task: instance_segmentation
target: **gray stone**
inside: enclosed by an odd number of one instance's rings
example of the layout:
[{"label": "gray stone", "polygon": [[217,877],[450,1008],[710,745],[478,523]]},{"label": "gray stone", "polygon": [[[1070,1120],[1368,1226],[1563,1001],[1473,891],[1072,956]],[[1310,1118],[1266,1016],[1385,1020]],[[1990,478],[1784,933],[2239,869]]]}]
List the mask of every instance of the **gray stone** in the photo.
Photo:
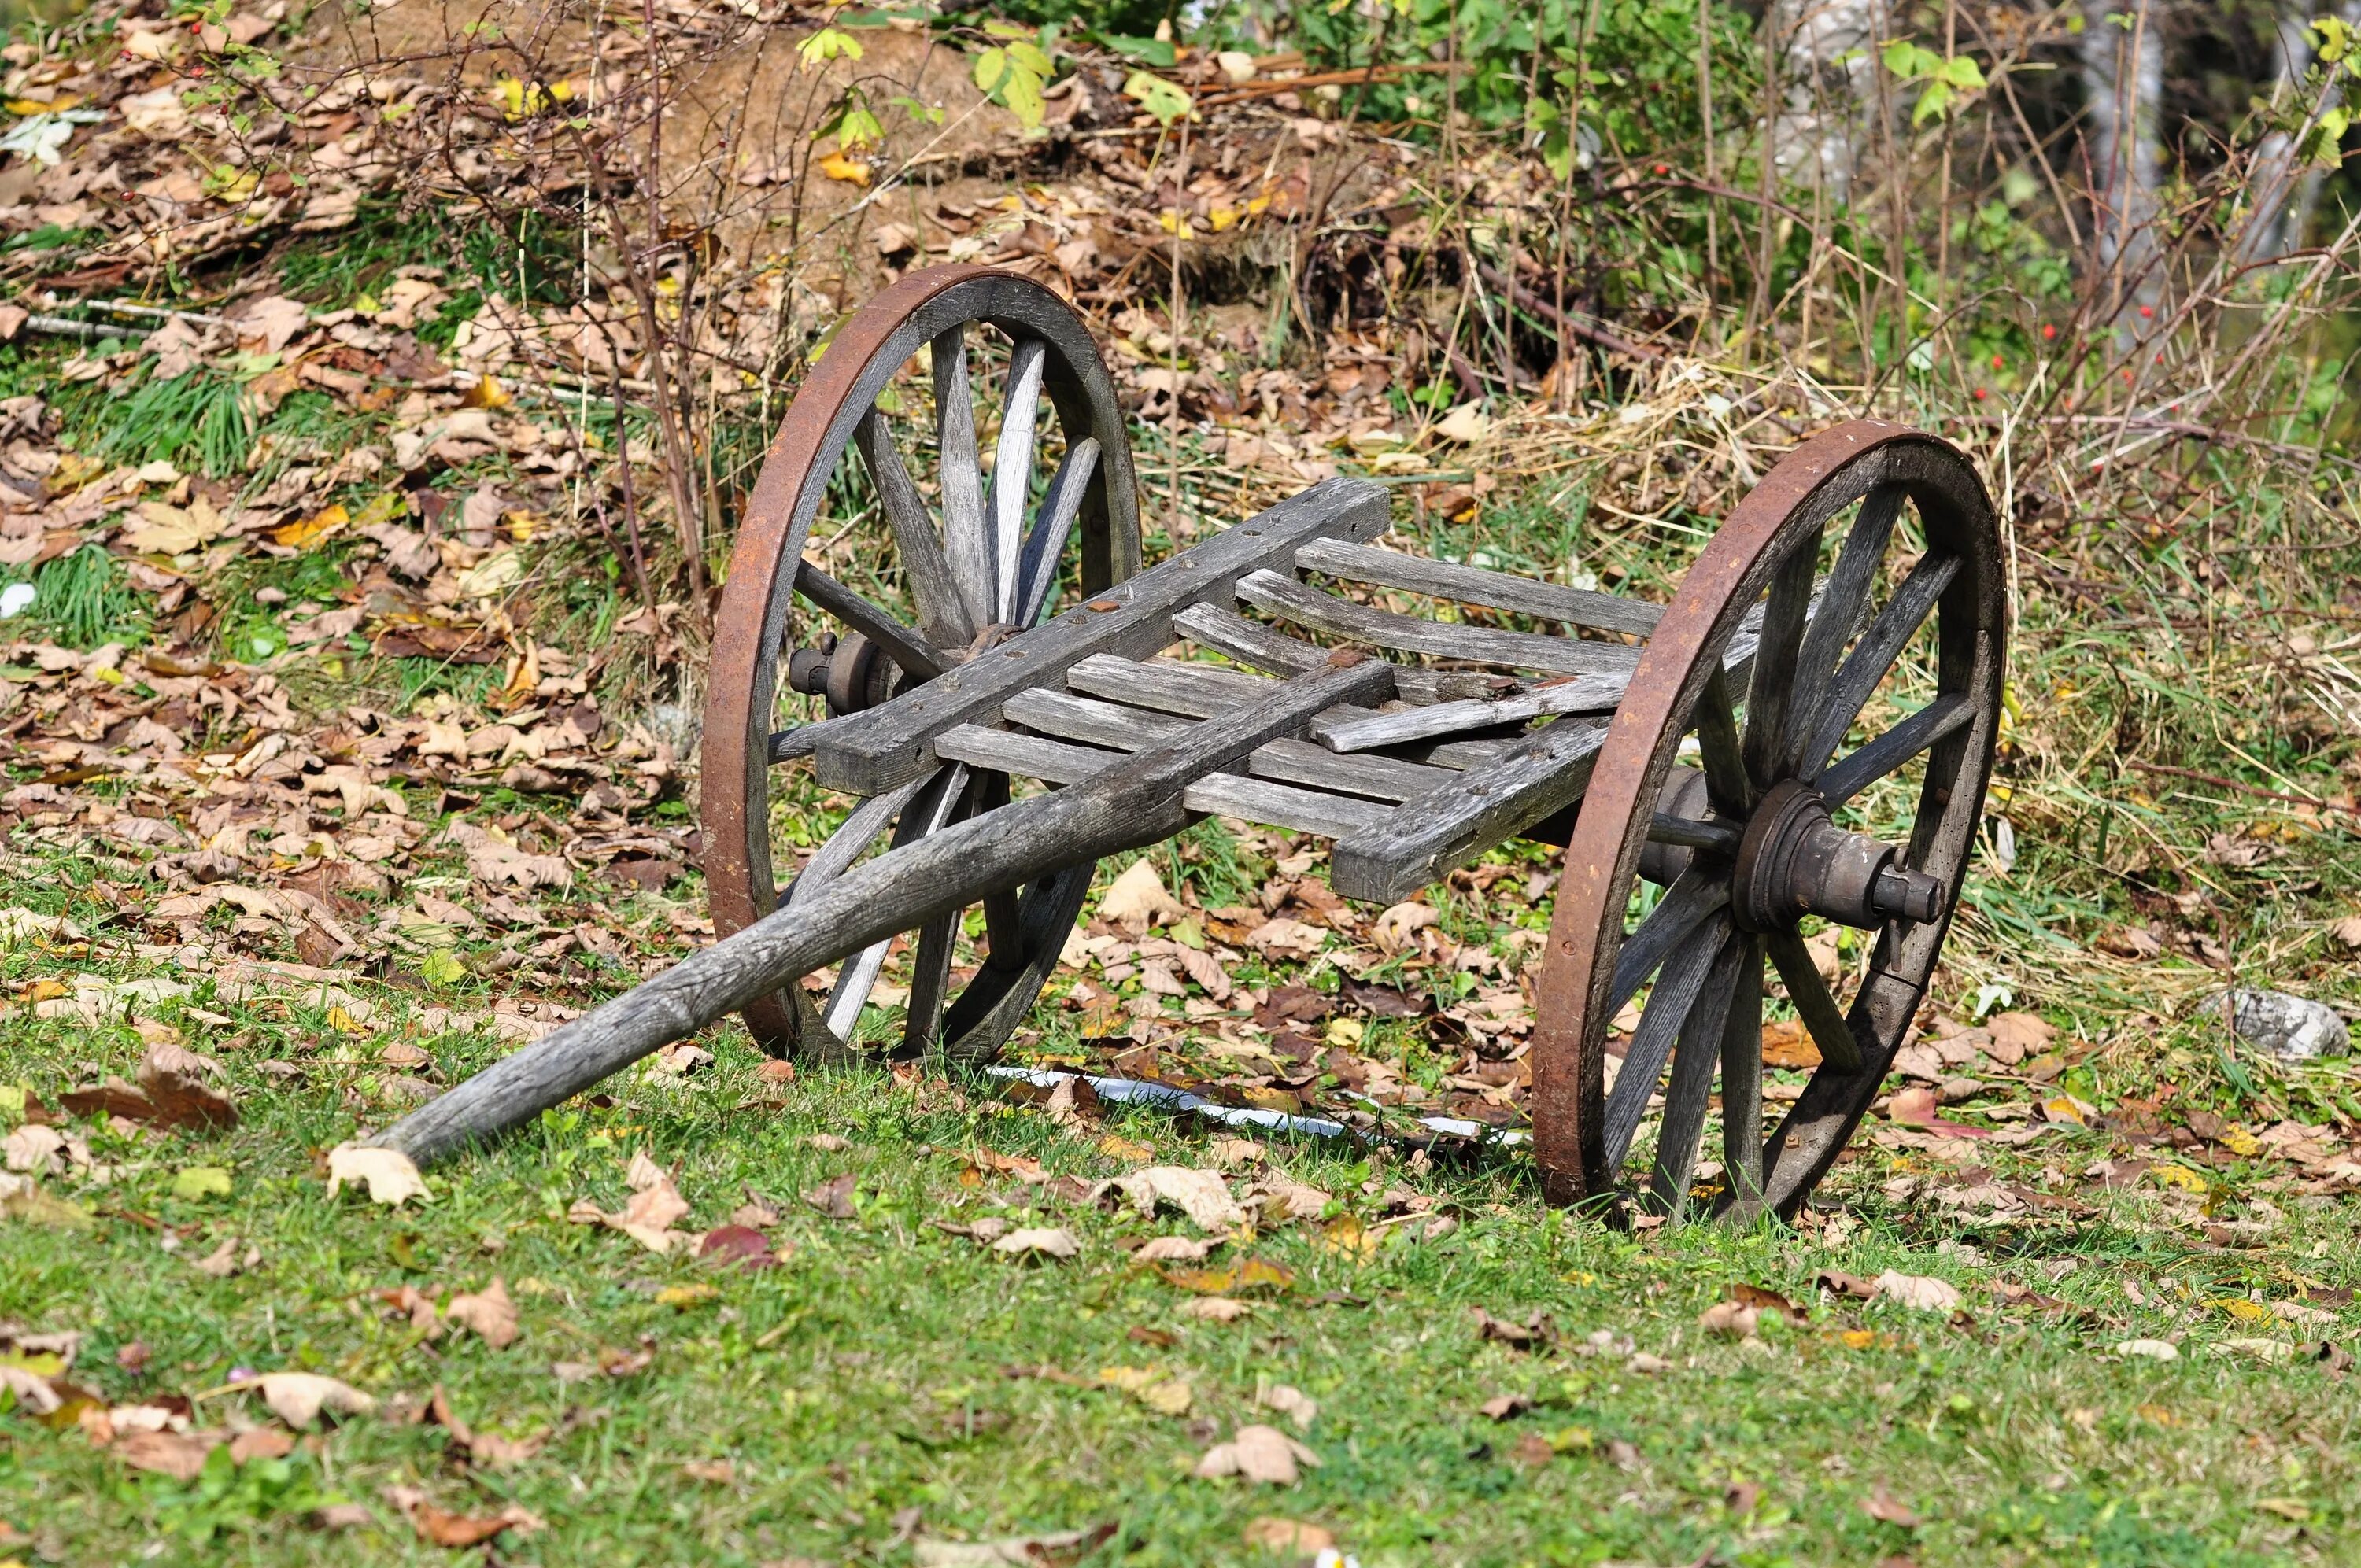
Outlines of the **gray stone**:
[{"label": "gray stone", "polygon": [[2223,1000],[2235,1035],[2247,1046],[2281,1061],[2305,1061],[2326,1056],[2345,1054],[2351,1045],[2348,1027],[2341,1014],[2325,1004],[2277,991],[2238,989],[2227,992]]}]

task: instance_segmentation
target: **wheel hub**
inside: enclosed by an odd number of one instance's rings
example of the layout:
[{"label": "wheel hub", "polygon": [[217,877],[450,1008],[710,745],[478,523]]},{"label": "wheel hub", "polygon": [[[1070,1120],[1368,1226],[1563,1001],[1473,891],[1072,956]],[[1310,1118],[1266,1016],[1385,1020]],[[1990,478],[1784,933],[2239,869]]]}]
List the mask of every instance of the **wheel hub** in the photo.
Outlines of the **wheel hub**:
[{"label": "wheel hub", "polygon": [[1937,877],[1900,866],[1896,846],[1836,827],[1821,792],[1801,780],[1788,779],[1766,792],[1745,828],[1734,864],[1731,894],[1731,914],[1742,927],[1755,932],[1787,927],[1806,914],[1860,928],[1877,929],[1894,918],[1926,924],[1944,913],[1945,889]]},{"label": "wheel hub", "polygon": [[797,647],[789,652],[787,675],[789,687],[801,694],[824,696],[832,716],[862,711],[879,706],[893,696],[896,684],[897,669],[883,649],[858,632],[823,634],[817,648]]}]

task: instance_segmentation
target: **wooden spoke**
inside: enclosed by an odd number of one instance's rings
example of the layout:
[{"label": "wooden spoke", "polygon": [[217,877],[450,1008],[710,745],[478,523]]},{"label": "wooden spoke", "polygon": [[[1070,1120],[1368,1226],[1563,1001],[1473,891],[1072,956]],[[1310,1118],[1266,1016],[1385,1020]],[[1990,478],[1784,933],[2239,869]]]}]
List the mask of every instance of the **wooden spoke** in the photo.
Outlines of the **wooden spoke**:
[{"label": "wooden spoke", "polygon": [[1974,707],[1964,695],[1954,694],[1937,698],[1822,773],[1817,783],[1831,809],[1846,802],[1870,784],[1891,773],[1973,718]]},{"label": "wooden spoke", "polygon": [[943,1013],[949,992],[950,966],[961,917],[953,914],[926,923],[913,949],[913,965],[904,1032],[904,1047],[908,1050],[925,1052],[940,1045]]},{"label": "wooden spoke", "polygon": [[864,801],[851,811],[840,828],[808,860],[788,892],[800,888],[807,892],[821,888],[843,873],[934,776],[930,774]]},{"label": "wooden spoke", "polygon": [[1686,1203],[1697,1159],[1716,1065],[1722,1059],[1726,1020],[1741,980],[1740,970],[1753,952],[1753,938],[1731,928],[1714,955],[1701,992],[1681,1025],[1659,1128],[1651,1192],[1657,1212],[1676,1216]]},{"label": "wooden spoke", "polygon": [[1727,879],[1692,866],[1664,894],[1641,926],[1625,938],[1619,953],[1607,1005],[1609,1017],[1620,1012],[1651,973],[1663,964],[1675,945],[1700,922],[1728,904],[1730,893]]},{"label": "wooden spoke", "polygon": [[945,330],[930,345],[942,504],[944,554],[972,624],[981,628],[995,620],[997,598],[994,555],[983,496],[964,324]]},{"label": "wooden spoke", "polygon": [[1824,771],[1865,703],[1962,566],[1959,556],[1930,552],[1916,565],[1872,621],[1839,670],[1798,763],[1796,776],[1815,781]]},{"label": "wooden spoke", "polygon": [[1765,958],[1761,938],[1749,938],[1725,1011],[1721,1045],[1721,1083],[1725,1191],[1731,1202],[1748,1204],[1759,1198],[1763,1183],[1763,1139],[1762,1126],[1762,971]]},{"label": "wooden spoke", "polygon": [[1707,779],[1709,802],[1720,812],[1741,818],[1752,808],[1757,794],[1746,770],[1730,697],[1730,676],[1726,666],[1717,665],[1710,673],[1701,692],[1695,718],[1702,768]]},{"label": "wooden spoke", "polygon": [[906,672],[919,680],[930,679],[950,668],[949,662],[916,632],[887,612],[806,561],[799,567],[796,584],[800,593],[880,647]]},{"label": "wooden spoke", "polygon": [[855,431],[855,441],[895,538],[896,552],[918,609],[920,628],[928,641],[938,648],[961,648],[972,641],[977,629],[970,623],[966,609],[926,504],[893,443],[884,413],[873,408]]},{"label": "wooden spoke", "polygon": [[1047,345],[1030,338],[1016,343],[1012,354],[986,510],[993,552],[997,621],[1016,624],[1024,521],[1035,464],[1037,426]]},{"label": "wooden spoke", "polygon": [[[1798,651],[1793,689],[1799,694],[1818,694],[1828,685],[1840,652],[1862,622],[1905,495],[1900,487],[1887,486],[1872,491],[1863,501]],[[1788,718],[1782,754],[1784,773],[1799,773],[1819,715],[1817,703],[1807,696],[1795,704]]]},{"label": "wooden spoke", "polygon": [[1771,580],[1750,686],[1741,750],[1748,773],[1759,789],[1766,789],[1781,777],[1787,715],[1794,697],[1797,659],[1811,604],[1820,532],[1816,527],[1798,539]]},{"label": "wooden spoke", "polygon": [[[892,944],[889,937],[866,947],[843,963],[822,1015],[829,1030],[840,1040],[851,1044],[862,1012],[873,990]],[[902,848],[939,830],[950,820],[967,790],[969,773],[965,767],[953,766],[938,774],[899,816],[892,842],[894,848]]]},{"label": "wooden spoke", "polygon": [[1800,1016],[1821,1054],[1825,1067],[1839,1074],[1858,1074],[1863,1063],[1860,1048],[1846,1018],[1819,973],[1801,937],[1792,930],[1773,930],[1764,938],[1770,959],[1777,970]]},{"label": "wooden spoke", "polygon": [[1085,437],[1070,447],[1051,480],[1022,553],[1017,576],[1021,586],[1011,624],[1023,630],[1039,623],[1056,587],[1059,565],[1080,516],[1082,505],[1097,466],[1100,446],[1094,438]]},{"label": "wooden spoke", "polygon": [[1627,1155],[1671,1050],[1705,983],[1715,956],[1732,928],[1726,917],[1714,917],[1693,927],[1664,961],[1631,1041],[1614,1088],[1608,1096],[1603,1124],[1609,1165],[1620,1166]]}]

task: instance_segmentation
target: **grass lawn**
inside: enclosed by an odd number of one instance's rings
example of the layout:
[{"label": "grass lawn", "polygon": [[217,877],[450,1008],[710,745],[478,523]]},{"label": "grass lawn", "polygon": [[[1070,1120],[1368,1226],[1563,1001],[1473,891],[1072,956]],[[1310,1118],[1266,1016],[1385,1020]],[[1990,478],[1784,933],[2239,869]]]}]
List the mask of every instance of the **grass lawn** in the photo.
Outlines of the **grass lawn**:
[{"label": "grass lawn", "polygon": [[[2109,1135],[2069,1125],[1991,1156],[1989,1180],[2059,1196],[2001,1219],[1912,1197],[1924,1158],[1862,1145],[1799,1229],[1674,1226],[1637,1235],[1543,1206],[1512,1153],[1464,1168],[1276,1140],[1260,1159],[1185,1123],[1136,1113],[1074,1127],[970,1083],[851,1073],[770,1082],[739,1036],[687,1079],[634,1078],[493,1154],[431,1172],[432,1197],[394,1209],[325,1191],[321,1152],[349,1135],[379,1061],[354,1050],[320,1008],[198,991],[150,1010],[222,1063],[244,1119],[226,1133],[123,1133],[71,1120],[92,1161],[0,1226],[0,1315],[16,1333],[80,1332],[69,1376],[92,1408],[0,1417],[0,1561],[379,1563],[446,1560],[427,1536],[510,1518],[489,1550],[508,1562],[1209,1563],[1303,1559],[1323,1533],[1361,1563],[2145,1563],[2355,1561],[2354,1387],[2312,1347],[2352,1333],[2350,1308],[2290,1321],[2252,1304],[2356,1283],[2354,1205],[2284,1195],[2266,1241],[2207,1242],[2198,1199],[2174,1187],[2059,1181],[2109,1155]],[[273,1458],[216,1459],[191,1482],[129,1468],[80,1430],[103,1409],[185,1396],[197,1430],[282,1431],[248,1379],[277,1369],[327,1374],[377,1398]],[[1127,1253],[1155,1235],[1202,1236],[1187,1217],[1091,1201],[1088,1184],[1152,1164],[1203,1168],[1228,1157],[1230,1191],[1246,1196],[1277,1171],[1333,1195],[1318,1217],[1264,1222],[1194,1263],[1141,1264]],[[47,1099],[95,1067],[126,1074],[144,1046],[130,1027],[39,1018],[18,1005],[0,1026],[0,1078]],[[668,1255],[568,1210],[623,1211],[635,1151],[669,1168],[688,1208]],[[1192,1475],[1206,1451],[1260,1422],[1308,1450],[1293,1486]],[[1821,1271],[1949,1281],[1960,1297],[1949,1312],[1817,1287]],[[430,1311],[500,1279],[521,1331],[503,1349]],[[1068,1232],[1075,1255],[1011,1255],[941,1228],[987,1219]],[[699,1259],[696,1238],[761,1210],[773,1266]],[[1081,1544],[1034,1557],[960,1555],[960,1543],[1081,1531]],[[1741,1285],[1781,1294],[1753,1323],[1699,1321]],[[430,1040],[446,1072],[492,1053],[486,1038]],[[2202,1207],[2232,1212],[2245,1168],[2226,1168]],[[19,981],[58,966],[20,948],[10,965]],[[2117,1351],[2126,1341],[2177,1342],[2177,1360]],[[1244,1306],[1230,1321],[1191,1312],[1211,1293]]]}]

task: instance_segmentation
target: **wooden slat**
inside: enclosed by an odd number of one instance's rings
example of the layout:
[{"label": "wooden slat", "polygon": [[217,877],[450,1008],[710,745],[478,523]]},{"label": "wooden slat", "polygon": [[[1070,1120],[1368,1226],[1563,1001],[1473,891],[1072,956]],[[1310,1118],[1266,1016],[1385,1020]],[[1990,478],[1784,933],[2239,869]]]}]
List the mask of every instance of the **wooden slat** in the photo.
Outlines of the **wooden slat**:
[{"label": "wooden slat", "polygon": [[985,512],[994,558],[998,621],[1015,625],[1020,590],[1018,569],[1023,543],[1025,511],[1029,499],[1036,456],[1036,433],[1047,344],[1037,338],[1025,338],[1014,345],[1008,368],[994,469],[985,499]]},{"label": "wooden slat", "polygon": [[1824,772],[1816,782],[1832,807],[1843,804],[1869,784],[1890,773],[1974,717],[1974,709],[1964,695],[1951,694],[1937,698]]},{"label": "wooden slat", "polygon": [[[1388,806],[1367,800],[1337,795],[1223,772],[1207,775],[1184,788],[1180,800],[1188,808],[1301,832],[1334,837],[1370,827],[1390,813]],[[936,738],[937,753],[944,759],[1060,784],[1078,784],[1124,759],[1123,754],[975,726],[958,726]]]},{"label": "wooden slat", "polygon": [[1184,790],[1181,800],[1188,809],[1334,839],[1378,826],[1392,814],[1393,807],[1225,773],[1207,776]]},{"label": "wooden slat", "polygon": [[1107,655],[1094,655],[1079,661],[1065,673],[1069,689],[1135,706],[1200,719],[1227,713],[1275,688],[1277,683],[1269,678],[1210,665],[1159,659],[1134,660]]},{"label": "wooden slat", "polygon": [[1458,732],[1524,722],[1538,717],[1611,711],[1620,701],[1629,681],[1621,676],[1590,676],[1525,690],[1496,700],[1445,702],[1376,715],[1368,718],[1315,726],[1314,734],[1323,744],[1339,752],[1361,751]]},{"label": "wooden slat", "polygon": [[[1253,776],[1395,803],[1416,796],[1457,776],[1448,769],[1381,756],[1340,757],[1309,741],[1283,738],[1265,744],[1247,758],[1247,770]],[[1005,707],[1007,719],[1060,740],[1122,750],[1141,749],[1187,727],[1185,719],[1070,694],[1037,691],[1021,694]]]},{"label": "wooden slat", "polygon": [[1331,883],[1341,895],[1388,905],[1398,902],[1491,846],[1519,834],[1581,798],[1607,732],[1607,721],[1565,718],[1518,740],[1485,764],[1402,806],[1383,821],[1337,842],[1332,857]]},{"label": "wooden slat", "polygon": [[821,740],[813,751],[816,775],[824,786],[860,795],[873,795],[930,766],[932,737],[961,723],[993,724],[1008,696],[1028,687],[1055,685],[1071,666],[1095,653],[1143,658],[1170,644],[1172,613],[1200,598],[1229,597],[1236,576],[1272,561],[1291,561],[1293,551],[1312,536],[1366,537],[1387,525],[1387,496],[1383,488],[1362,480],[1338,479],[1324,482],[1033,628],[878,709],[850,717],[846,728]]},{"label": "wooden slat", "polygon": [[1319,540],[1297,551],[1297,568],[1321,572],[1333,577],[1526,614],[1576,627],[1645,636],[1652,632],[1664,611],[1662,606],[1615,595],[1559,586],[1519,576],[1409,555],[1375,547]]},{"label": "wooden slat", "polygon": [[855,440],[895,540],[896,553],[920,612],[920,629],[935,647],[964,647],[973,640],[976,629],[969,622],[965,604],[944,555],[942,543],[925,503],[895,445],[884,414],[873,408],[856,430]]},{"label": "wooden slat", "polygon": [[1055,588],[1060,563],[1077,521],[1101,453],[1096,438],[1084,437],[1069,448],[1050,481],[1025,546],[1019,571],[1021,588],[1011,624],[1023,629],[1037,624]]},{"label": "wooden slat", "polygon": [[1126,758],[1125,753],[972,725],[956,726],[934,739],[936,755],[943,760],[1063,785],[1078,783]]},{"label": "wooden slat", "polygon": [[945,556],[972,624],[980,629],[996,619],[994,564],[985,513],[973,413],[964,324],[950,327],[932,340],[929,352],[934,394]]},{"label": "wooden slat", "polygon": [[1237,598],[1281,619],[1356,642],[1441,657],[1561,674],[1627,674],[1638,662],[1639,649],[1575,639],[1445,623],[1370,609],[1317,589],[1266,568],[1241,576],[1236,586]]},{"label": "wooden slat", "polygon": [[[1247,665],[1277,674],[1300,674],[1324,662],[1329,651],[1236,614],[1234,610],[1210,603],[1198,603],[1175,615],[1172,627],[1192,641]],[[1404,666],[1397,669],[1396,688],[1404,700],[1414,705],[1495,697],[1516,689],[1517,683],[1476,672],[1443,671]]]},{"label": "wooden slat", "polygon": [[1798,775],[1811,780],[1823,772],[1864,705],[1961,567],[1960,556],[1932,554],[1921,558],[1871,623],[1839,668],[1801,756]]},{"label": "wooden slat", "polygon": [[950,667],[949,661],[914,630],[903,625],[890,614],[805,560],[797,565],[796,591],[879,646],[901,668],[920,680],[929,679]]}]

